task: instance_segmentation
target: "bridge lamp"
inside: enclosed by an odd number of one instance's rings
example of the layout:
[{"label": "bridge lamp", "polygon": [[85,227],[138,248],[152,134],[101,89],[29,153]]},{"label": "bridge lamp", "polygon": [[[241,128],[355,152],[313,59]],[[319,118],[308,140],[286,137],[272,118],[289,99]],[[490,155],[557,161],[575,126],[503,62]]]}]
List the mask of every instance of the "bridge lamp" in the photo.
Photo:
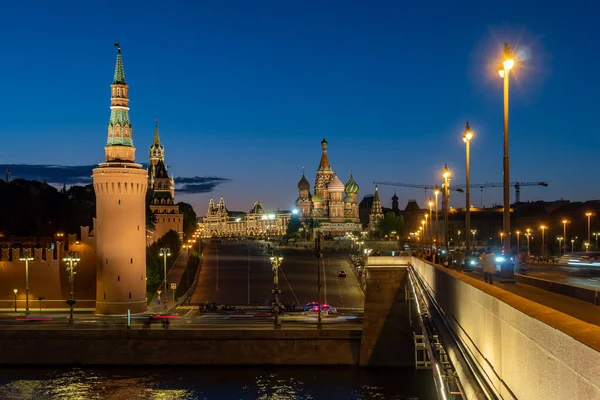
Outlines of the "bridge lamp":
[{"label": "bridge lamp", "polygon": [[544,242],[545,236],[544,237],[545,229],[547,229],[548,228],[544,225],[541,225],[542,237],[542,257],[545,257],[545,246]]},{"label": "bridge lamp", "polygon": [[34,260],[34,259],[31,255],[31,249],[27,249],[29,250],[24,254],[24,256],[19,258],[20,261],[25,262],[26,276],[26,309],[25,314],[27,315],[30,313],[28,299],[28,280],[29,262]]},{"label": "bridge lamp", "polygon": [[[463,139],[466,145],[466,189],[465,198],[466,202],[465,209],[465,228],[467,232],[470,230],[470,142],[473,137],[473,132],[471,131],[469,123],[467,121]],[[470,239],[467,234],[466,241],[466,251],[469,252],[470,246]]]},{"label": "bridge lamp", "polygon": [[274,296],[274,312],[275,316],[274,321],[274,328],[279,330],[280,326],[279,319],[279,295],[281,292],[278,285],[279,282],[278,277],[278,271],[281,264],[283,260],[283,257],[279,257],[271,256],[270,259],[272,265],[272,269],[274,274],[273,288],[272,292]]},{"label": "bridge lamp", "polygon": [[16,314],[17,311],[17,297],[18,289],[14,288],[16,289],[13,289],[15,301],[15,303],[14,310]]},{"label": "bridge lamp", "polygon": [[166,259],[171,256],[170,249],[167,247],[162,247],[164,248],[160,248],[159,257],[163,257],[164,275],[164,283],[165,303],[165,307],[166,305],[166,299],[168,298],[167,293],[167,263]]},{"label": "bridge lamp", "polygon": [[566,253],[566,236],[567,238],[566,231],[566,226],[569,221],[567,219],[563,219],[562,221],[563,225],[563,238],[565,238],[564,245],[564,250],[563,248],[565,255]]},{"label": "bridge lamp", "polygon": [[504,229],[505,234],[509,234],[510,230],[510,194],[509,149],[509,132],[508,128],[509,114],[509,73],[515,64],[514,57],[508,43],[505,43],[503,51],[502,64],[499,70],[499,75],[503,80],[504,108],[504,140],[503,163],[503,190],[504,208],[503,213],[504,225]]},{"label": "bridge lamp", "polygon": [[[587,240],[588,246],[591,241],[591,229],[590,231],[591,225],[591,216],[593,215],[592,212],[586,212],[587,221],[588,225],[588,236]],[[586,251],[588,251],[587,248],[586,246]]]}]

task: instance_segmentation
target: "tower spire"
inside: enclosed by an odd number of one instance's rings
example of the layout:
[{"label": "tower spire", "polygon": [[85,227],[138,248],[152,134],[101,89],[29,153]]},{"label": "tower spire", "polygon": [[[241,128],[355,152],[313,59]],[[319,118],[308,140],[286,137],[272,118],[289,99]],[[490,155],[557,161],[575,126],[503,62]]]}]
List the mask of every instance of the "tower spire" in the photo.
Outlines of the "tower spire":
[{"label": "tower spire", "polygon": [[126,84],[124,69],[122,59],[120,44],[118,43],[114,43],[114,46],[118,48],[117,59],[114,73],[114,77],[113,84]]},{"label": "tower spire", "polygon": [[155,120],[155,124],[156,122],[154,133],[153,142],[152,144],[156,146],[160,146],[160,141],[158,125],[158,118],[156,118]]},{"label": "tower spire", "polygon": [[106,157],[106,162],[135,162],[135,150],[132,139],[132,125],[130,121],[128,112],[129,108],[128,87],[126,83],[121,51],[120,45],[117,43],[114,44],[118,49],[113,82],[111,86],[111,111],[108,129],[108,137],[105,149]]}]

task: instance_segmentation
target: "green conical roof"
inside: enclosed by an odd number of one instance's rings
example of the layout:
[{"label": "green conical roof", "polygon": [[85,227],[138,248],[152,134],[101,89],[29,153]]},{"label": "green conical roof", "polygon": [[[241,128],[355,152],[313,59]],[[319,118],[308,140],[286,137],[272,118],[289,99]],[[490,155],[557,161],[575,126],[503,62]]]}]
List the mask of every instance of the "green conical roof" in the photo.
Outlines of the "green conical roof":
[{"label": "green conical roof", "polygon": [[354,181],[353,176],[351,173],[350,179],[348,181],[345,186],[345,190],[346,194],[357,194],[359,191],[359,185]]},{"label": "green conical roof", "polygon": [[160,142],[158,126],[158,117],[156,120],[156,124],[154,133],[153,142],[153,146],[160,146]]},{"label": "green conical roof", "polygon": [[115,69],[114,75],[114,79],[113,84],[126,84],[125,76],[120,45],[117,43],[115,43],[115,46],[118,47],[118,51]]}]

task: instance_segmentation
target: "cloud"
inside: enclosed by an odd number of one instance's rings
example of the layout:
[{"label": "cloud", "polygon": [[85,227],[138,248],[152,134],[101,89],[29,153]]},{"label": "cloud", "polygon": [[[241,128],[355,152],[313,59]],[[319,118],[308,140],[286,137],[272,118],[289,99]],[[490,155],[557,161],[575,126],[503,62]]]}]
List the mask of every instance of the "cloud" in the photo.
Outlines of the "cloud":
[{"label": "cloud", "polygon": [[[227,178],[213,177],[197,177],[183,177],[175,178],[176,186],[176,191],[180,193],[186,193],[190,194],[195,193],[207,193],[212,192],[218,185],[231,180]],[[181,184],[183,185],[177,188]]]},{"label": "cloud", "polygon": [[[0,164],[0,173],[10,169],[10,179],[22,179],[44,181],[50,184],[57,185],[86,185],[92,183],[92,169],[99,167],[96,165],[89,165],[69,166],[44,164],[40,165],[22,164]],[[190,194],[197,193],[207,193],[212,191],[219,185],[231,179],[211,176],[207,177],[194,176],[196,177],[176,177],[175,179],[177,192]]]}]

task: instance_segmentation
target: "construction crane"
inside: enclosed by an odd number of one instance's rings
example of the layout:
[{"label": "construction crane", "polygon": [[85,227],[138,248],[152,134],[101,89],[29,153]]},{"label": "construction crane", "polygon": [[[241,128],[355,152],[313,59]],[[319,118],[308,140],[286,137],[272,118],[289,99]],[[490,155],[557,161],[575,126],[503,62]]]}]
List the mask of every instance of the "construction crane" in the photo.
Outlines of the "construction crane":
[{"label": "construction crane", "polygon": [[[549,183],[541,181],[539,182],[511,182],[510,186],[515,188],[515,197],[516,203],[520,203],[520,188],[524,186],[538,186],[547,187]],[[392,182],[374,182],[374,184],[393,186],[415,188],[425,189],[425,196],[427,199],[427,190],[434,189],[439,185],[429,185],[411,184]],[[503,187],[503,182],[499,182],[495,183],[470,184],[470,188],[480,188],[482,197],[483,188],[499,187]],[[463,192],[467,185],[450,185],[450,190],[452,191]]]},{"label": "construction crane", "polygon": [[[520,204],[520,188],[524,186],[537,186],[548,187],[548,182],[510,182],[509,185],[515,188],[515,202]],[[496,183],[470,184],[470,189],[476,188],[480,188],[482,194],[484,188],[499,187],[503,187],[503,182],[498,182]],[[462,189],[466,188],[466,185],[451,185],[451,189],[454,188],[458,188]]]}]

